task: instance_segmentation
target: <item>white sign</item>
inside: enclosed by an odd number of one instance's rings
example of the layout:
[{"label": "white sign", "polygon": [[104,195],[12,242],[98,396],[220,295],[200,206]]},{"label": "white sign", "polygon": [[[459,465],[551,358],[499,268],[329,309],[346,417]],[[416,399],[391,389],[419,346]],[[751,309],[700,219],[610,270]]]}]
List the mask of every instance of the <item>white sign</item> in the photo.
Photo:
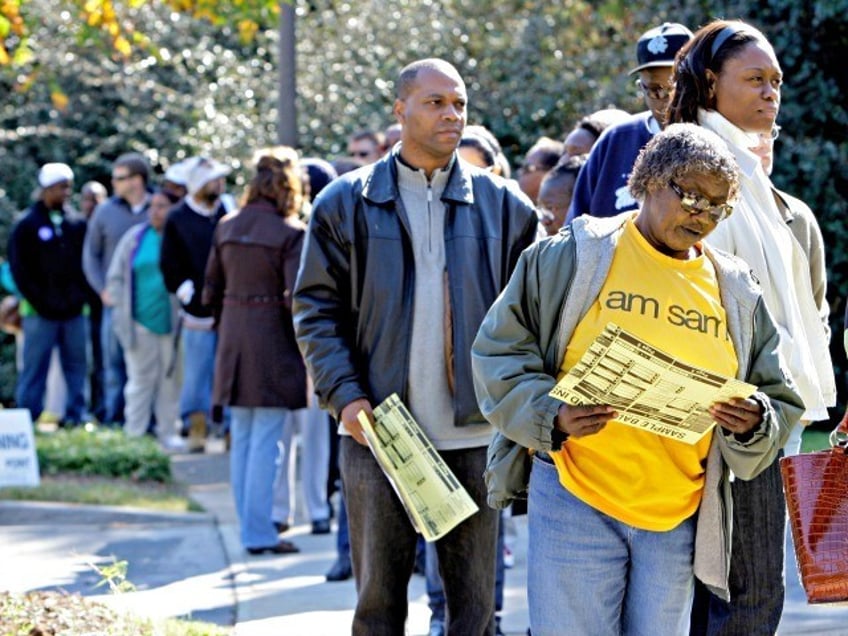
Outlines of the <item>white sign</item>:
[{"label": "white sign", "polygon": [[0,409],[0,487],[11,486],[38,486],[40,482],[39,469],[32,426],[29,409]]}]

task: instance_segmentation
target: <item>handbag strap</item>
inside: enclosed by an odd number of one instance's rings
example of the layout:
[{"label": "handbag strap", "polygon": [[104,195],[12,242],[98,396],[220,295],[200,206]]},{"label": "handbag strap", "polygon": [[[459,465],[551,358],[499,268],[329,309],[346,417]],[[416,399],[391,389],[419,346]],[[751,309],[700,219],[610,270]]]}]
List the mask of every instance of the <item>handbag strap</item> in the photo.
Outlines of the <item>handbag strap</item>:
[{"label": "handbag strap", "polygon": [[846,411],[836,428],[830,433],[829,440],[832,446],[836,448],[843,448],[848,454],[848,409]]}]

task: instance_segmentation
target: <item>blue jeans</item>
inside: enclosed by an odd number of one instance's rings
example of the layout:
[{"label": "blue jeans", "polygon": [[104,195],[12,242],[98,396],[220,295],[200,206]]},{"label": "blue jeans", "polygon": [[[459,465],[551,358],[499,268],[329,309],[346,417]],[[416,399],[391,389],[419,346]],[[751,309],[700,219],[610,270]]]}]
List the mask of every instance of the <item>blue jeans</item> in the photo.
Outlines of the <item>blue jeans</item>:
[{"label": "blue jeans", "polygon": [[[348,516],[353,566],[358,596],[352,627],[353,635],[392,636],[404,633],[408,610],[407,589],[414,565],[417,535],[400,501],[367,447],[360,445],[348,435],[340,440],[341,471]],[[473,634],[490,635],[494,633],[494,591],[497,512],[486,505],[486,488],[482,477],[486,463],[486,447],[439,452],[445,462],[480,509],[436,543],[447,604],[447,633],[452,636]]]},{"label": "blue jeans", "polygon": [[67,389],[67,397],[63,419],[69,422],[78,423],[82,421],[85,404],[85,382],[87,369],[85,319],[82,315],[64,321],[50,320],[36,315],[23,318],[22,323],[24,338],[23,343],[22,368],[18,378],[16,393],[17,407],[29,409],[33,422],[37,419],[42,411],[48,371],[53,348],[58,347],[62,369]]},{"label": "blue jeans", "polygon": [[338,517],[338,526],[336,542],[338,559],[350,561],[351,557],[350,537],[349,533],[347,511],[344,499],[343,492],[340,491]]},{"label": "blue jeans", "polygon": [[615,520],[579,500],[560,484],[557,471],[552,462],[536,457],[531,474],[528,508],[528,601],[532,636],[558,636],[565,633],[611,636],[626,635],[675,636],[687,634],[694,581],[693,562],[695,518],[691,517],[672,530],[659,532],[641,530]]},{"label": "blue jeans", "polygon": [[[217,339],[217,333],[211,330],[207,330],[183,328],[182,334],[183,356],[183,384],[180,397],[180,414],[184,419],[191,414],[198,412],[211,417],[211,403],[212,387]],[[276,451],[276,442],[273,449]]]},{"label": "blue jeans", "polygon": [[112,327],[112,319],[113,311],[111,307],[104,306],[101,321],[101,345],[103,361],[104,391],[104,419],[106,423],[123,422],[125,406],[124,397],[124,390],[127,380],[123,349]]},{"label": "blue jeans", "polygon": [[697,585],[690,633],[694,636],[733,636],[737,634],[769,636],[777,632],[783,609],[785,593],[783,570],[784,560],[784,536],[786,520],[786,510],[778,459],[784,455],[781,450],[777,459],[753,480],[747,481],[736,479],[731,483],[733,506],[732,552],[729,579],[731,602],[728,603],[712,594],[702,585]]},{"label": "blue jeans", "polygon": [[288,410],[283,408],[257,408],[231,407],[231,442],[230,459],[231,483],[240,525],[241,544],[246,548],[255,548],[273,546],[278,542],[278,535],[272,519],[273,484],[276,468],[275,463],[278,451],[277,445]]},{"label": "blue jeans", "polygon": [[307,512],[311,522],[329,520],[330,513],[326,487],[329,469],[330,433],[326,424],[327,414],[317,406],[317,397],[313,397],[312,406],[291,411],[285,422],[280,443],[280,453],[274,485],[274,504],[273,513],[275,521],[291,524],[296,506],[296,499],[294,487],[296,482],[295,476],[298,451],[297,434],[300,440],[299,450],[301,483]]},{"label": "blue jeans", "polygon": [[432,633],[434,625],[440,624],[444,627],[445,619],[445,607],[446,603],[439,570],[438,556],[435,544],[431,542],[425,543],[425,567],[426,589],[428,597],[428,606],[431,612],[430,623]]}]

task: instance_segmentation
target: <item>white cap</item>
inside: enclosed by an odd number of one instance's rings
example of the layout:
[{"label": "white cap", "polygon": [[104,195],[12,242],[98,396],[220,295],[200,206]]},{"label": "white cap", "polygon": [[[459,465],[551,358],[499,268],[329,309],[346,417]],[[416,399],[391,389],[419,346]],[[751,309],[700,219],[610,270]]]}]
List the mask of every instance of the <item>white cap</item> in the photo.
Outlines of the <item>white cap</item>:
[{"label": "white cap", "polygon": [[201,157],[195,159],[195,163],[189,170],[186,183],[187,190],[190,195],[193,195],[209,182],[227,175],[231,172],[231,168],[223,164],[217,162],[211,159]]},{"label": "white cap", "polygon": [[186,186],[188,180],[188,176],[191,170],[200,159],[197,157],[191,157],[173,164],[168,168],[164,174],[164,179],[180,186]]},{"label": "white cap", "polygon": [[41,167],[38,176],[38,183],[43,189],[65,181],[73,181],[74,177],[72,169],[67,164],[61,163],[47,163]]}]

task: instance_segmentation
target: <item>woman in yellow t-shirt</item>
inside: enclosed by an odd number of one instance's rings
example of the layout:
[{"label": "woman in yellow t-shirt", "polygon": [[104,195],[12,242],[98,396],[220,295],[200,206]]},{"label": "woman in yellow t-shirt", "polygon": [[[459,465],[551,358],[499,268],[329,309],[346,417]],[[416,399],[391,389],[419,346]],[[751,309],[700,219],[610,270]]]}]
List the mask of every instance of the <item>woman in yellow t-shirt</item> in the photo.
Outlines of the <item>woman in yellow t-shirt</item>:
[{"label": "woman in yellow t-shirt", "polygon": [[[693,124],[675,124],[655,136],[638,156],[628,186],[642,209],[610,218],[579,217],[566,231],[526,249],[506,289],[487,314],[472,348],[475,385],[482,412],[501,433],[492,443],[487,481],[490,503],[500,507],[526,489],[522,447],[535,449],[529,484],[528,596],[532,634],[687,634],[695,575],[719,595],[726,595],[730,540],[722,500],[728,495],[727,467],[740,479],[751,479],[771,461],[801,412],[801,401],[783,369],[777,330],[764,305],[761,290],[744,263],[702,242],[731,211],[739,188],[738,165],[718,136]],[[563,402],[549,395],[557,379],[571,371],[584,375],[582,399]],[[746,397],[718,397],[730,377],[758,387]],[[686,374],[663,373],[656,362],[673,360]],[[614,339],[621,345],[608,356],[601,356],[602,345]]]}]

